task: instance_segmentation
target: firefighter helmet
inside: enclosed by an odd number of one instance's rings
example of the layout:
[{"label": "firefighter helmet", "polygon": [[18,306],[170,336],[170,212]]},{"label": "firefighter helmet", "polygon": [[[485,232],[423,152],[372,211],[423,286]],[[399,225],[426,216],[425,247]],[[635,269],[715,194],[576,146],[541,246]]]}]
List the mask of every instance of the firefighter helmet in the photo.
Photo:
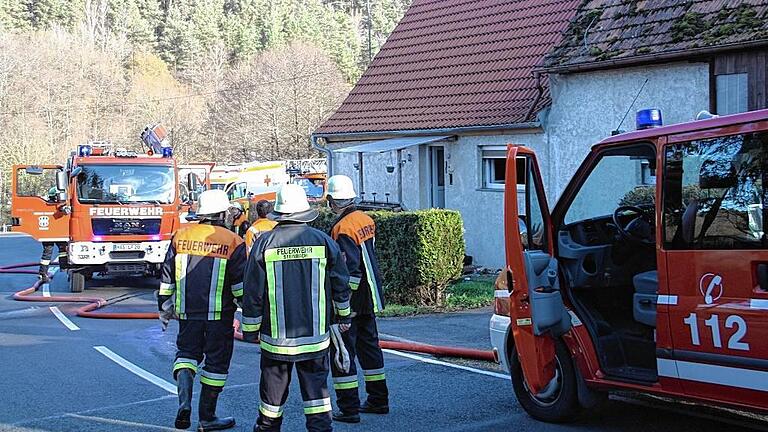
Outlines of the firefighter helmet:
[{"label": "firefighter helmet", "polygon": [[284,214],[289,214],[303,212],[310,210],[310,206],[308,202],[305,190],[300,186],[293,184],[284,184],[276,194],[276,199],[274,208],[274,212]]},{"label": "firefighter helmet", "polygon": [[199,215],[213,215],[227,211],[230,206],[230,202],[228,198],[227,193],[222,190],[216,189],[211,190],[207,190],[201,193],[199,199],[197,213]]},{"label": "firefighter helmet", "polygon": [[342,200],[353,199],[357,196],[354,189],[352,181],[350,178],[344,175],[334,175],[327,181],[327,194],[335,200]]}]

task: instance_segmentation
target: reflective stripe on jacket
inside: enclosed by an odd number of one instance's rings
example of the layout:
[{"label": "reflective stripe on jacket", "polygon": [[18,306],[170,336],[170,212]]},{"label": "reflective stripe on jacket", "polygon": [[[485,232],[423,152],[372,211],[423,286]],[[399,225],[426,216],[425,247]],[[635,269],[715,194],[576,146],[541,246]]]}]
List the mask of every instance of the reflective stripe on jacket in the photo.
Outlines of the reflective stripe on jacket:
[{"label": "reflective stripe on jacket", "polygon": [[253,224],[246,232],[245,236],[246,252],[249,254],[256,240],[264,233],[272,230],[277,224],[277,223],[271,220],[262,218],[256,220]]},{"label": "reflective stripe on jacket", "polygon": [[180,319],[199,320],[220,320],[224,316],[233,315],[236,309],[234,299],[242,296],[243,288],[242,277],[246,259],[244,242],[237,235],[222,227],[206,224],[196,224],[178,230],[172,240],[163,265],[161,283],[158,299],[159,305],[175,294],[175,309]]},{"label": "reflective stripe on jacket", "polygon": [[375,237],[376,227],[374,221],[365,213],[354,208],[350,208],[340,215],[333,227],[331,233],[332,238],[337,241],[342,251],[350,276],[350,286],[353,292],[351,302],[353,311],[359,314],[369,314],[382,311],[385,307],[384,294],[375,248]]},{"label": "reflective stripe on jacket", "polygon": [[258,331],[263,355],[280,360],[297,361],[314,358],[325,355],[330,343],[329,327],[334,317],[334,311],[341,318],[350,317],[348,273],[337,244],[325,234],[304,224],[283,222],[277,225],[273,230],[262,235],[252,249],[245,272],[242,329],[246,340],[252,339]]}]

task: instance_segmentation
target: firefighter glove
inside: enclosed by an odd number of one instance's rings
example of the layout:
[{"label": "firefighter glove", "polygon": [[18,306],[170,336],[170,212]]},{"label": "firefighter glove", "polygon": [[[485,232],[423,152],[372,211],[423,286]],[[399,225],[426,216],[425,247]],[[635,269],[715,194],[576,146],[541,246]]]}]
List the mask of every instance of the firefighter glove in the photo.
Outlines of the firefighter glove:
[{"label": "firefighter glove", "polygon": [[170,298],[163,302],[160,312],[159,310],[159,319],[161,323],[163,332],[167,329],[170,320],[179,318],[175,314],[175,307],[173,299]]},{"label": "firefighter glove", "polygon": [[[340,328],[343,324],[340,325],[334,324],[330,326],[330,336],[335,349],[335,354],[332,359],[337,368],[345,373],[348,373],[350,369],[350,357],[341,335],[342,330]],[[346,326],[348,331],[349,326],[347,323]]]}]

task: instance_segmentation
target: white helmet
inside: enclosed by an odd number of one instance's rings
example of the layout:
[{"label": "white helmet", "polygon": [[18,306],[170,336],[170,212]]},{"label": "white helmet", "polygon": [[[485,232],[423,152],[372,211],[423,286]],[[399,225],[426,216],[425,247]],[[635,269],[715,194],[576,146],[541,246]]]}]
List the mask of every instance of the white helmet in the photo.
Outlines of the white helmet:
[{"label": "white helmet", "polygon": [[352,181],[350,178],[344,175],[334,175],[327,181],[327,195],[336,200],[340,200],[353,199],[357,196],[354,189]]},{"label": "white helmet", "polygon": [[224,190],[217,189],[207,190],[201,193],[198,202],[198,208],[196,214],[199,215],[213,215],[227,211],[230,206],[230,202],[227,194]]},{"label": "white helmet", "polygon": [[289,214],[302,212],[310,210],[310,206],[305,191],[302,187],[295,184],[284,184],[279,190],[276,195],[276,199],[274,207],[274,212],[285,214]]}]

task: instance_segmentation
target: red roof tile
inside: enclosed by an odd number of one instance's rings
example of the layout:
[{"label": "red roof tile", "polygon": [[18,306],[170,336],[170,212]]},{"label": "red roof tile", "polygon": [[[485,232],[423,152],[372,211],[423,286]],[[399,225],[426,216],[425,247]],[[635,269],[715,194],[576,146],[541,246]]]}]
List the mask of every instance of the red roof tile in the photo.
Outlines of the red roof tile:
[{"label": "red roof tile", "polygon": [[[544,55],[558,42],[582,0],[414,0],[408,11],[342,105],[316,132],[320,134],[352,133],[499,125],[521,123],[534,120],[526,117],[538,94],[532,70],[541,65]],[[532,116],[550,102],[546,79],[542,77],[544,92]]]}]

